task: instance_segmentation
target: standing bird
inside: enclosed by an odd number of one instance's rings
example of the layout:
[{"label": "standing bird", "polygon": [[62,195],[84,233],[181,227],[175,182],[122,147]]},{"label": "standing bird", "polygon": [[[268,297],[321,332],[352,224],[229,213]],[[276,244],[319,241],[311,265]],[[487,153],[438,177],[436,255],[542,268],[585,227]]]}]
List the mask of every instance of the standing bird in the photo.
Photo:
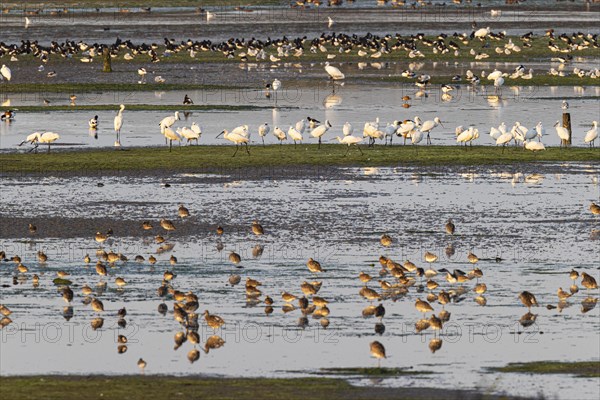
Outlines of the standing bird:
[{"label": "standing bird", "polygon": [[271,89],[272,88],[274,92],[275,101],[275,105],[277,108],[277,93],[281,87],[281,81],[277,79],[274,79],[271,85]]},{"label": "standing bird", "polygon": [[538,302],[533,294],[527,291],[523,291],[519,296],[519,298],[523,304],[524,305],[529,309],[533,306],[539,306]]},{"label": "standing bird", "polygon": [[563,100],[561,105],[561,109],[563,110],[567,110],[569,109],[569,105],[567,101],[565,100]]},{"label": "standing bird", "polygon": [[429,120],[424,122],[423,123],[420,129],[421,133],[427,133],[427,139],[426,143],[431,145],[430,133],[432,129],[439,125],[443,126],[439,117],[435,117],[433,121]]},{"label": "standing bird", "polygon": [[347,135],[342,138],[338,136],[335,138],[342,144],[346,144],[348,148],[344,156],[346,156],[349,152],[352,145],[356,146],[356,147],[360,152],[362,156],[364,154],[358,145],[358,144],[363,141],[363,138],[356,137],[351,135]]},{"label": "standing bird", "polygon": [[556,130],[557,134],[561,140],[561,147],[565,146],[566,147],[568,143],[568,141],[570,137],[568,129],[560,125],[560,121],[556,121],[555,125],[554,126]]},{"label": "standing bird", "polygon": [[330,79],[332,83],[333,92],[335,92],[335,81],[345,79],[345,76],[338,68],[331,65],[327,62],[325,65],[325,69],[330,78]]},{"label": "standing bird", "polygon": [[541,138],[546,135],[545,130],[545,129],[543,126],[541,121],[535,126],[535,130],[537,134],[538,141],[541,141]]},{"label": "standing bird", "polygon": [[0,69],[0,75],[6,79],[8,81],[10,81],[12,77],[12,74],[10,68],[3,64],[1,68]]},{"label": "standing bird", "polygon": [[310,134],[313,138],[318,138],[318,147],[320,150],[321,141],[322,137],[332,126],[329,121],[330,120],[326,120],[324,125],[320,125],[318,126],[311,131]]},{"label": "standing bird", "polygon": [[180,119],[178,110],[176,111],[173,116],[169,116],[162,119],[159,123],[160,129],[161,129],[161,133],[164,134],[164,129],[169,128],[174,125],[176,121]]},{"label": "standing bird", "polygon": [[453,235],[455,231],[455,226],[452,220],[450,219],[449,219],[446,224],[445,227],[446,233],[450,235]]},{"label": "standing bird", "polygon": [[370,352],[372,356],[378,359],[378,369],[380,366],[380,361],[382,358],[386,358],[386,354],[385,347],[378,341],[374,341],[370,343]]},{"label": "standing bird", "polygon": [[241,134],[230,132],[223,130],[217,137],[222,135],[225,139],[230,141],[236,145],[236,150],[232,156],[233,158],[238,153],[239,147],[243,144],[245,145],[247,154],[250,156],[250,154],[248,146],[249,138]]},{"label": "standing bird", "polygon": [[184,105],[192,105],[194,104],[191,98],[186,94],[185,94],[183,102]]},{"label": "standing bird", "polygon": [[598,285],[594,277],[584,272],[581,275],[582,280],[581,283],[586,289],[598,289]]},{"label": "standing bird", "polygon": [[263,145],[264,147],[264,138],[270,131],[270,127],[266,121],[263,125],[259,126],[258,131],[258,133],[262,140]]},{"label": "standing bird", "polygon": [[292,126],[290,126],[287,133],[290,138],[290,139],[294,141],[294,147],[296,147],[296,142],[299,141],[301,142],[303,139],[303,137],[301,133]]},{"label": "standing bird", "polygon": [[125,109],[125,105],[121,104],[118,112],[114,119],[114,129],[116,133],[116,139],[115,146],[118,146],[117,147],[121,145],[120,140],[120,134],[123,123],[123,112]]},{"label": "standing bird", "polygon": [[589,143],[590,148],[595,146],[595,140],[597,139],[598,135],[598,123],[597,121],[593,121],[592,123],[592,127],[593,128],[588,131],[587,130],[584,140],[585,144]]},{"label": "standing bird", "polygon": [[138,83],[142,84],[146,82],[146,76],[147,72],[145,68],[139,68],[137,71],[138,75],[140,75],[141,79]]},{"label": "standing bird", "polygon": [[354,129],[352,125],[348,122],[345,122],[342,129],[343,135],[346,136],[352,135]]},{"label": "standing bird", "polygon": [[174,131],[170,128],[166,128],[163,130],[163,134],[168,141],[169,139],[169,152],[173,151],[172,150],[172,140],[181,141],[182,137],[178,133]]}]

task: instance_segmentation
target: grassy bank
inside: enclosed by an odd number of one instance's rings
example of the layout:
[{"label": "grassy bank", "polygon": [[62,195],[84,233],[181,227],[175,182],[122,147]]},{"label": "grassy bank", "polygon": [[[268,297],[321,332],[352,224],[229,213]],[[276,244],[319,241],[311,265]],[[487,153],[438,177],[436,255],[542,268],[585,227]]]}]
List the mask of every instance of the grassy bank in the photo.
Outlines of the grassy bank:
[{"label": "grassy bank", "polygon": [[600,377],[600,361],[578,362],[567,362],[541,361],[540,362],[520,363],[511,363],[506,366],[497,368],[492,368],[491,370],[496,372],[519,373],[544,374],[572,374],[581,377]]},{"label": "grassy bank", "polygon": [[0,395],[3,399],[20,400],[38,399],[51,400],[73,399],[106,400],[118,399],[143,400],[162,400],[171,398],[211,400],[216,399],[276,399],[299,400],[312,399],[316,400],[349,399],[359,400],[398,399],[429,399],[433,398],[472,399],[507,399],[512,398],[507,396],[496,396],[473,392],[447,389],[362,387],[355,387],[340,379],[314,378],[292,379],[269,379],[265,378],[243,379],[229,379],[190,377],[152,376],[120,376],[116,377],[96,376],[79,377],[75,376],[36,376],[32,377],[18,377],[0,378]]},{"label": "grassy bank", "polygon": [[319,150],[315,144],[298,146],[288,145],[250,146],[250,157],[241,149],[233,159],[234,146],[175,146],[170,154],[167,147],[135,148],[119,150],[108,149],[46,152],[44,146],[40,146],[40,153],[6,153],[0,155],[1,173],[29,173],[162,170],[174,171],[178,170],[215,171],[249,167],[308,166],[391,166],[411,164],[422,165],[492,165],[550,161],[555,162],[568,161],[600,163],[600,149],[576,148],[565,149],[551,148],[539,154],[534,154],[521,148],[508,148],[502,155],[502,149],[489,146],[475,146],[466,150],[457,146],[421,146],[417,147],[396,145],[392,147],[379,145],[372,149],[363,148],[363,155],[354,147],[346,157],[346,147],[338,144],[326,144]]}]

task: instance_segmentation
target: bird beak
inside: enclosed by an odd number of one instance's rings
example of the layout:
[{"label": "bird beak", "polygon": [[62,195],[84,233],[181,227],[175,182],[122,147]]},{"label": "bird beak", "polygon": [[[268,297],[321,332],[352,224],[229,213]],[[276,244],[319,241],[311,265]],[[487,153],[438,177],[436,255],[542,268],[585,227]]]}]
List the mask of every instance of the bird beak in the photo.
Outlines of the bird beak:
[{"label": "bird beak", "polygon": [[218,134],[216,138],[217,138],[223,134],[224,132],[223,130],[222,132]]},{"label": "bird beak", "polygon": [[440,125],[445,128],[445,127],[442,123],[441,121],[440,124]]}]

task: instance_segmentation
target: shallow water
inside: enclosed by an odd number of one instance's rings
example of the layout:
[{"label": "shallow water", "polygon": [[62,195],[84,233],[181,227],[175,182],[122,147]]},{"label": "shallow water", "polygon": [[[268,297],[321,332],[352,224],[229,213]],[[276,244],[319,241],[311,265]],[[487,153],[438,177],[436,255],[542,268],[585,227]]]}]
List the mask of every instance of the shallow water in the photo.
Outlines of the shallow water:
[{"label": "shallow water", "polygon": [[[258,126],[268,121],[270,127],[279,126],[286,131],[289,126],[308,115],[323,122],[328,119],[333,126],[324,137],[325,142],[335,140],[335,136],[342,135],[342,125],[348,120],[354,127],[354,135],[362,135],[364,123],[379,118],[381,128],[395,120],[413,119],[417,114],[424,121],[439,116],[444,126],[435,127],[431,134],[433,144],[456,145],[454,129],[460,125],[467,127],[471,124],[480,130],[480,137],[474,144],[495,145],[494,141],[488,135],[490,127],[497,126],[504,121],[510,131],[516,120],[531,130],[541,120],[547,132],[542,142],[550,146],[558,146],[560,141],[553,126],[562,116],[560,105],[563,98],[569,98],[573,132],[573,146],[582,146],[585,132],[591,129],[591,121],[600,119],[599,103],[600,87],[507,87],[503,89],[501,102],[489,102],[485,89],[474,92],[470,85],[460,85],[450,101],[442,101],[439,87],[428,90],[426,96],[419,97],[413,86],[382,84],[347,84],[332,94],[330,87],[305,85],[289,87],[278,94],[278,108],[274,108],[274,98],[266,99],[262,91],[246,89],[213,91],[192,91],[95,93],[79,96],[77,103],[81,105],[96,104],[180,104],[186,93],[195,100],[195,104],[257,106],[266,108],[236,111],[215,111],[193,112],[186,117],[181,109],[181,120],[174,127],[189,126],[195,121],[204,129],[200,144],[227,144],[224,139],[215,137],[224,129],[230,130],[239,125],[248,124],[251,132],[251,144],[261,144],[261,139],[257,133]],[[47,130],[59,133],[61,137],[57,143],[74,148],[112,146],[116,136],[112,128],[115,111],[17,112],[16,119],[10,123],[0,123],[0,149],[8,151],[28,151],[27,147],[17,147],[31,132]],[[158,127],[159,120],[173,113],[162,111],[135,111],[125,110],[122,134],[122,146],[140,146],[163,145],[164,139]],[[11,104],[18,110],[19,105],[36,105],[40,103],[40,95],[27,94],[10,96]],[[100,118],[99,130],[89,131],[87,121],[97,114]],[[412,97],[410,109],[400,108],[404,94]],[[53,104],[68,104],[68,100],[56,99],[48,95]],[[265,143],[279,143],[272,134],[266,137]],[[315,142],[306,131],[304,137],[306,142]],[[401,139],[395,138],[395,143],[400,143]]]},{"label": "shallow water", "polygon": [[[525,7],[504,7],[501,16],[491,16],[489,8],[452,6],[444,7],[429,7],[414,9],[404,8],[378,7],[375,1],[367,2],[358,2],[338,8],[294,9],[287,7],[257,7],[254,12],[236,11],[229,7],[206,7],[216,16],[208,21],[205,14],[199,14],[190,8],[163,8],[151,13],[124,13],[115,8],[104,9],[101,13],[89,9],[77,10],[58,16],[43,14],[29,16],[31,23],[26,29],[22,15],[16,11],[9,14],[0,14],[3,27],[2,33],[4,40],[12,43],[24,39],[39,39],[41,44],[47,44],[52,40],[76,39],[92,42],[112,42],[117,37],[134,41],[152,41],[161,42],[166,37],[182,40],[193,39],[221,41],[229,39],[234,31],[237,37],[258,38],[317,36],[324,32],[345,32],[362,35],[369,33],[383,35],[396,32],[405,35],[421,32],[428,34],[437,34],[441,32],[471,32],[471,22],[475,21],[481,26],[490,26],[494,30],[505,31],[509,34],[521,34],[531,31],[537,34],[543,33],[551,27],[558,28],[566,32],[581,31],[595,33],[599,14],[598,7],[583,4],[549,5],[542,1],[536,2],[528,1]],[[494,7],[503,6],[503,1],[489,1],[485,4]],[[328,17],[332,17],[336,22],[334,26],[328,28]],[[154,29],[160,23],[161,30]]]},{"label": "shallow water", "polygon": [[[89,227],[90,236],[63,240],[44,238],[0,241],[8,255],[20,254],[30,270],[22,284],[11,285],[14,264],[4,264],[0,271],[2,302],[11,308],[13,323],[1,330],[0,372],[4,375],[46,373],[137,373],[136,360],[142,356],[148,363],[147,373],[204,374],[231,376],[296,376],[318,373],[320,368],[376,366],[377,362],[369,356],[368,343],[376,339],[385,344],[389,358],[381,366],[433,371],[435,375],[355,381],[359,384],[407,385],[445,387],[460,382],[464,388],[479,388],[487,392],[568,398],[597,398],[597,380],[564,376],[503,375],[486,372],[485,368],[513,362],[540,360],[566,361],[599,359],[599,308],[582,314],[580,302],[587,297],[598,298],[598,291],[579,291],[562,311],[534,308],[538,322],[518,335],[518,319],[527,312],[516,297],[523,290],[533,291],[541,305],[557,304],[556,289],[571,285],[568,274],[573,266],[598,278],[598,238],[591,233],[600,226],[587,209],[590,201],[599,199],[599,165],[559,164],[554,165],[493,168],[362,168],[304,171],[249,171],[230,176],[178,174],[169,177],[170,189],[160,186],[165,178],[124,176],[77,178],[3,177],[0,215],[38,220],[54,216],[73,218],[90,216],[137,221],[170,218],[179,226],[192,223],[226,226],[223,251],[216,250],[217,236],[206,228],[187,236],[173,236],[174,250],[159,255],[151,238],[161,230],[156,228],[143,239],[116,235],[109,247],[128,256],[155,254],[159,261],[154,267],[129,261],[110,270],[110,276],[102,279],[82,263],[83,254],[95,255],[94,226]],[[380,337],[374,333],[375,319],[362,319],[361,310],[370,303],[358,296],[362,283],[356,278],[361,270],[375,276],[379,270],[378,257],[382,254],[401,262],[408,259],[427,269],[422,255],[428,250],[441,256],[434,268],[471,270],[465,256],[469,250],[478,255],[488,289],[486,307],[475,304],[473,291],[467,291],[462,302],[445,306],[452,316],[442,332],[443,347],[433,355],[426,346],[433,333],[414,334],[413,326],[419,316],[413,305],[417,297],[425,297],[412,287],[406,297],[384,301],[386,332]],[[155,293],[165,269],[178,273],[172,284],[178,290],[198,293],[201,313],[205,308],[225,318],[226,327],[217,333],[227,341],[224,347],[203,355],[191,366],[184,355],[193,347],[189,342],[173,352],[173,334],[182,329],[170,313],[163,317],[155,311],[162,301]],[[331,301],[330,327],[324,331],[312,316],[306,329],[298,329],[299,310],[284,315],[279,294],[283,289],[298,295],[300,282],[315,279],[304,266],[309,256],[319,260],[326,271],[316,279],[324,281],[319,294]],[[266,317],[262,304],[253,307],[246,304],[243,285],[228,287],[226,278],[233,273],[263,281],[262,291],[275,299],[275,313]],[[80,287],[84,282],[93,287],[102,280],[109,286],[99,297],[106,307],[104,328],[93,332],[89,324],[95,313],[81,303]],[[65,304],[51,282],[57,270],[68,270],[75,284],[74,316],[68,323],[61,315]],[[130,340],[128,353],[117,355],[116,334],[126,334]],[[254,237],[248,227],[254,217],[261,220],[267,235]],[[116,310],[126,305],[128,328],[117,329]],[[179,222],[176,212],[178,203],[184,203],[192,213],[191,220]],[[450,237],[443,233],[443,223],[451,216],[457,225],[457,235]],[[235,249],[242,257],[242,269],[234,268],[226,256]],[[389,250],[379,245],[379,237],[386,231],[396,240]],[[41,248],[50,256],[47,265],[38,265],[34,254]],[[130,282],[123,291],[117,291],[113,280],[118,275]],[[257,243],[265,246],[263,256],[255,260],[250,251]],[[32,288],[31,273],[40,275],[40,288]],[[444,250],[450,242],[455,246],[455,255],[447,257]],[[201,324],[201,341],[213,333]],[[175,267],[167,263],[171,253],[179,259]],[[451,286],[438,276],[441,289]],[[380,290],[376,280],[369,286]],[[463,285],[472,290],[474,281]]]}]

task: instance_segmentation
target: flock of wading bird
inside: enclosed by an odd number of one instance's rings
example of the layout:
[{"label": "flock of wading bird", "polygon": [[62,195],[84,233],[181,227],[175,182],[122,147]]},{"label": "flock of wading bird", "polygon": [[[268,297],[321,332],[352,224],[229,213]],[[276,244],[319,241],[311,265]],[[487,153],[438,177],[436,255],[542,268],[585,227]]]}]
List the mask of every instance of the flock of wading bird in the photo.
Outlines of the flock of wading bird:
[{"label": "flock of wading bird", "polygon": [[[394,137],[402,138],[405,145],[408,139],[412,145],[417,145],[425,139],[427,144],[431,144],[431,132],[439,126],[443,126],[441,119],[437,116],[430,120],[424,121],[418,115],[414,119],[396,120],[384,125],[378,117],[373,121],[365,122],[362,131],[362,137],[353,135],[355,127],[348,121],[342,127],[343,136],[334,137],[340,144],[347,146],[346,156],[353,145],[363,154],[358,145],[367,139],[369,147],[374,147],[376,140],[384,141],[384,145],[391,145]],[[531,129],[516,121],[510,130],[503,121],[498,127],[490,127],[489,136],[496,145],[504,148],[511,142],[533,152],[544,151],[545,147],[541,140],[547,133],[541,121]],[[287,131],[277,126],[272,130],[267,121],[256,129],[264,146],[265,137],[270,133],[282,144],[287,140],[293,141],[294,145],[305,140],[305,131],[312,138],[317,140],[319,149],[325,135],[330,131],[332,125],[328,119],[323,123],[314,118],[306,117],[290,125]],[[185,139],[189,145],[195,141],[197,145],[202,135],[202,127],[193,121],[190,127],[184,126],[173,129],[174,125],[181,119],[180,111],[163,118],[158,124],[171,152],[173,140],[180,143]],[[216,136],[222,136],[237,147],[232,157],[236,155],[240,147],[245,146],[246,153],[250,155],[249,144],[251,140],[250,125],[244,124],[229,130],[224,130]],[[49,153],[51,144],[60,139],[60,135],[53,132],[34,132],[26,137],[18,146],[28,143],[33,145],[30,151],[36,150],[40,144],[47,144]],[[454,132],[458,145],[470,145],[479,138],[479,129],[472,125],[465,127],[461,125],[455,128]],[[124,121],[125,105],[121,104],[114,121],[114,128],[116,135],[115,147],[121,147],[121,131]],[[592,148],[598,136],[598,121],[592,121],[590,130],[586,132],[582,142]],[[563,147],[571,140],[571,132],[557,121],[554,127]],[[90,133],[95,133],[99,125],[99,119],[97,115],[88,121]],[[12,112],[6,119],[10,121],[15,118]],[[568,108],[568,104],[563,100],[563,109]],[[404,96],[404,100],[410,100],[410,96]]]},{"label": "flock of wading bird", "polygon": [[[474,301],[481,306],[487,305],[486,293],[489,287],[483,281],[485,272],[478,267],[479,257],[470,251],[467,257],[472,269],[467,272],[457,269],[450,271],[445,268],[436,270],[432,266],[438,259],[437,255],[428,251],[424,255],[424,261],[430,265],[425,269],[408,260],[401,264],[386,256],[379,256],[381,269],[377,274],[380,278],[362,271],[357,275],[362,286],[357,293],[371,304],[362,309],[362,317],[374,317],[379,320],[374,326],[375,333],[381,335],[386,331],[383,321],[386,312],[383,300],[400,301],[413,291],[418,295],[414,306],[424,317],[415,322],[415,333],[420,333],[429,329],[434,330],[434,337],[428,342],[429,349],[434,353],[441,348],[444,323],[450,320],[451,314],[445,307],[449,304],[457,304],[467,299],[470,293],[475,293]],[[206,310],[199,314],[200,298],[192,291],[179,290],[175,284],[177,275],[174,271],[178,259],[173,255],[168,259],[172,269],[166,269],[156,292],[157,299],[162,299],[157,311],[164,316],[170,311],[165,301],[172,300],[172,316],[183,328],[174,335],[175,351],[187,341],[194,345],[186,356],[192,364],[200,358],[199,346],[205,353],[222,347],[226,342],[215,332],[227,322],[222,318]],[[103,279],[112,273],[117,291],[124,291],[129,282],[118,275],[117,263],[126,264],[129,258],[123,254],[104,250],[102,246],[110,241],[114,233],[110,229],[107,233],[97,232],[93,238],[101,247],[96,251],[95,272],[101,277],[95,290],[86,283],[81,286],[82,303],[89,306],[97,315],[105,315],[106,311],[101,298],[109,285]],[[299,309],[301,316],[297,323],[302,329],[309,324],[308,316],[319,320],[319,324],[326,330],[330,324],[330,300],[318,295],[324,282],[304,280],[298,287],[302,294],[281,291],[282,313],[289,313]],[[599,288],[596,279],[587,273],[572,269],[568,274],[572,282],[568,292],[559,287],[557,291],[558,305],[548,304],[547,308],[561,311],[579,291],[578,281],[587,291],[587,297],[581,301],[581,312],[585,313],[595,308],[598,299],[589,292]],[[264,304],[264,314],[273,314],[277,300],[266,294],[260,289],[262,282],[247,275],[245,282],[246,303],[253,305]],[[60,269],[54,282],[67,305],[63,310],[63,317],[68,320],[74,316],[73,303],[76,295],[72,288],[71,273]],[[535,295],[529,291],[523,291],[517,297],[529,310],[518,321],[525,328],[535,323],[538,315],[531,313],[531,308],[539,305]],[[13,277],[13,284],[27,283],[27,274],[33,272],[23,262],[19,254],[7,259],[3,250],[0,257],[5,262],[13,261],[17,272]],[[385,346],[377,340],[370,343],[370,354],[379,360],[387,357]],[[306,263],[307,270],[315,277],[326,272],[320,262],[311,258]],[[157,250],[158,255],[169,251],[175,246],[158,233],[154,241],[161,246]],[[213,332],[202,345],[198,332],[201,322],[200,316]],[[0,313],[4,316],[0,321],[1,329],[12,322],[10,309],[5,305],[0,305]],[[159,228],[168,233],[176,230],[175,223],[166,219],[160,219]],[[127,351],[127,336],[118,335],[117,353],[122,354]],[[118,326],[125,329],[127,312],[125,306],[117,311]],[[135,255],[135,262],[153,265],[159,261],[153,254],[146,259],[141,255]],[[251,232],[258,237],[266,234],[263,226],[256,220],[251,225]],[[37,254],[40,273],[49,261],[47,255],[41,249]],[[243,280],[239,274],[231,274],[226,281],[233,288]],[[91,320],[91,327],[95,330],[104,327],[104,318],[99,316]],[[386,248],[392,246],[394,239],[385,233],[380,239],[381,245]],[[241,264],[242,258],[238,253],[230,252],[228,259],[233,265]],[[190,211],[183,205],[179,205],[178,215],[182,220],[190,216]],[[445,225],[445,234],[454,235],[456,228],[451,219]],[[152,221],[144,221],[140,226],[145,232],[155,229]],[[251,252],[255,258],[262,256],[263,246],[257,244]],[[592,214],[600,216],[600,206],[592,202],[589,209]],[[38,274],[32,273],[33,288],[39,287],[40,281]],[[447,256],[452,256],[455,250],[452,244],[445,249]],[[137,364],[143,372],[147,364],[141,357]],[[226,233],[220,225],[215,232],[219,238]],[[38,228],[29,223],[29,230],[34,236]],[[94,262],[88,254],[83,259],[86,265]],[[379,283],[380,291],[368,284],[375,280]],[[219,239],[217,247],[220,252],[224,247]],[[439,282],[440,278],[446,281],[449,285]],[[474,278],[475,284],[470,284]]]}]

